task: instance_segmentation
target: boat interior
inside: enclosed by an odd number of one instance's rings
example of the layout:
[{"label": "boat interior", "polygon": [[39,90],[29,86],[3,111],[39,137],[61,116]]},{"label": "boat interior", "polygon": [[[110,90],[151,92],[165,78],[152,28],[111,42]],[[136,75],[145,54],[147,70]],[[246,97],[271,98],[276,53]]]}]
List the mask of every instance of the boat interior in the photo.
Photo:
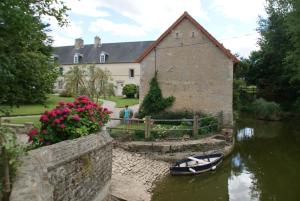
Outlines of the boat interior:
[{"label": "boat interior", "polygon": [[180,167],[191,167],[196,166],[203,165],[214,162],[216,160],[220,158],[218,157],[212,157],[201,159],[200,159],[193,157],[188,157],[189,161],[187,160],[186,162],[182,162],[179,164],[177,165]]}]

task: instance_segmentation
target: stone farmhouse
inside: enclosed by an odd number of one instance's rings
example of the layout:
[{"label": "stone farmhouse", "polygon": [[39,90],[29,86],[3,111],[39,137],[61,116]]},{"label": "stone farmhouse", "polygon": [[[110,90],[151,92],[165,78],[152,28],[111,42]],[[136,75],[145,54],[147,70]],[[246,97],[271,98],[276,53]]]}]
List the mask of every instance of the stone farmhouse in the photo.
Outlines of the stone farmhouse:
[{"label": "stone farmhouse", "polygon": [[[186,11],[155,41],[126,42],[118,43],[101,43],[100,37],[95,37],[94,44],[84,45],[83,39],[76,39],[74,46],[55,47],[54,56],[61,65],[60,69],[62,76],[72,66],[80,64],[93,64],[102,69],[106,69],[110,71],[112,76],[116,95],[122,95],[122,89],[125,84],[133,83],[140,86],[140,103],[148,91],[149,87],[149,82],[157,70],[158,74],[158,80],[164,97],[173,96],[177,99],[170,110],[176,111],[181,110],[185,110],[202,111],[208,113],[215,114],[223,110],[224,118],[223,124],[232,125],[233,121],[232,100],[233,91],[232,87],[233,81],[233,68],[238,59],[232,54],[193,18]],[[64,86],[63,77],[59,77],[55,87],[57,91],[63,90]]]},{"label": "stone farmhouse", "polygon": [[176,21],[149,47],[144,52],[135,62],[140,63],[141,72],[140,89],[140,101],[142,101],[149,88],[149,82],[157,70],[158,80],[164,97],[170,96],[174,96],[176,99],[173,106],[169,109],[174,111],[183,109],[197,111],[202,111],[207,113],[214,114],[223,111],[225,125],[232,125],[233,121],[232,101],[233,93],[233,66],[239,60],[226,49],[194,19],[186,12]]},{"label": "stone farmhouse", "polygon": [[115,94],[121,97],[123,86],[127,84],[134,84],[139,85],[140,81],[140,64],[136,62],[137,59],[141,54],[153,41],[126,42],[116,43],[101,43],[100,37],[96,36],[94,39],[94,44],[85,45],[83,39],[79,38],[75,40],[75,45],[71,46],[67,46],[55,47],[53,57],[57,60],[60,65],[60,76],[57,81],[55,85],[55,91],[59,92],[63,90],[65,85],[63,76],[71,67],[75,65],[92,64],[104,70],[106,69],[110,71],[113,83],[115,87]]}]

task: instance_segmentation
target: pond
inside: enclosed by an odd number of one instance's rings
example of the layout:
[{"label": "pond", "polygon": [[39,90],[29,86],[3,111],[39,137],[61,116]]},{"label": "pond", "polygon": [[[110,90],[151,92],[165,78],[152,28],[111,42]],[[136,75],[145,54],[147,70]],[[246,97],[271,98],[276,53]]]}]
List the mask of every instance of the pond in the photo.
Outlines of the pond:
[{"label": "pond", "polygon": [[154,191],[152,201],[194,201],[198,200],[209,201],[269,201],[289,201],[300,200],[300,120],[291,120],[283,122],[270,122],[254,120],[243,116],[236,124],[236,146],[234,151],[229,157],[225,159],[222,165],[215,171],[193,176],[168,176],[158,183]]}]

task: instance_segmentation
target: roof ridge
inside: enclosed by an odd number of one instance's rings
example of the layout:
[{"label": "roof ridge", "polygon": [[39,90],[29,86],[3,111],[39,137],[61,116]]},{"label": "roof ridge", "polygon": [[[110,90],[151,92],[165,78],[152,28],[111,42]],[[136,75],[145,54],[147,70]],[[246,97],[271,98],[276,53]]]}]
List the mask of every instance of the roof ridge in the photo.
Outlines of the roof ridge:
[{"label": "roof ridge", "polygon": [[[119,44],[130,43],[134,43],[149,42],[155,42],[155,40],[149,40],[145,41],[134,41],[120,42],[116,42],[102,43],[103,44]],[[52,48],[67,47],[74,47],[74,45],[67,45],[63,46],[55,46]],[[92,43],[90,44],[84,44],[84,46],[86,46],[95,45]]]},{"label": "roof ridge", "polygon": [[189,15],[187,11],[185,11],[166,31],[150,46],[142,53],[136,61],[136,62],[140,63],[159,43],[179,24],[182,20],[186,18],[197,28],[214,44],[229,58],[235,63],[239,61],[234,55],[219,42],[201,25],[195,19]]}]

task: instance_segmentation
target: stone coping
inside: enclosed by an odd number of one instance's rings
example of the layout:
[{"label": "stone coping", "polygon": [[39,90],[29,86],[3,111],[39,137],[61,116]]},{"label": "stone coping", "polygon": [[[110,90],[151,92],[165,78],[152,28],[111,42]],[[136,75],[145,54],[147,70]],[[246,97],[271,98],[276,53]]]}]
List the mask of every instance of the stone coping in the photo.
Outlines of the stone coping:
[{"label": "stone coping", "polygon": [[157,141],[151,142],[145,141],[141,141],[121,142],[116,145],[128,151],[139,152],[169,153],[189,151],[207,151],[218,148],[221,149],[225,147],[226,145],[231,144],[227,141],[229,141],[224,135],[220,134],[216,134],[216,135],[209,136],[201,139],[193,140],[168,141]]},{"label": "stone coping", "polygon": [[78,158],[78,156],[86,154],[94,150],[98,149],[111,142],[112,139],[106,130],[100,132],[96,134],[92,134],[76,139],[63,141],[55,144],[43,147],[31,151],[30,150],[28,154],[36,159],[43,166],[48,168],[49,170],[57,167],[63,163],[69,162],[75,158]]},{"label": "stone coping", "polygon": [[53,186],[49,183],[48,172],[52,169],[58,167],[63,164],[78,158],[86,154],[95,150],[101,149],[102,147],[107,146],[112,143],[112,139],[107,131],[102,131],[95,134],[91,134],[83,137],[72,140],[68,140],[64,141],[51,145],[43,147],[30,151],[29,151],[27,155],[21,158],[22,164],[17,170],[16,177],[13,183],[13,188],[10,197],[10,201],[53,201]]}]

